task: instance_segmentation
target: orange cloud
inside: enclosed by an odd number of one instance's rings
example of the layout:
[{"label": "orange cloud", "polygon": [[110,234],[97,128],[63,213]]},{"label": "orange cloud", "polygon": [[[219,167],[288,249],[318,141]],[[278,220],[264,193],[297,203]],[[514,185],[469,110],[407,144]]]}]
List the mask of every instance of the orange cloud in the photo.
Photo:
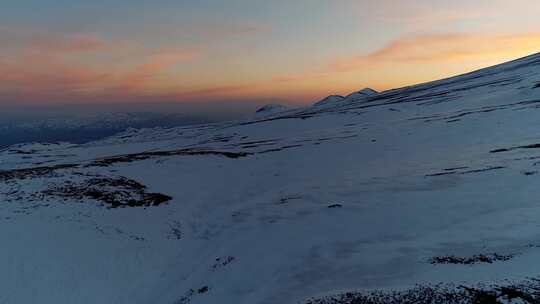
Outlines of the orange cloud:
[{"label": "orange cloud", "polygon": [[295,74],[279,75],[272,78],[274,91],[288,89],[287,94],[314,92],[321,94],[347,94],[353,91],[368,86],[383,90],[447,77],[500,63],[525,56],[540,51],[540,32],[508,35],[455,33],[406,36],[391,42],[385,46],[370,53],[337,59],[312,70]]},{"label": "orange cloud", "polygon": [[509,57],[523,55],[540,50],[540,33],[530,33],[528,34],[506,35],[460,34],[436,34],[402,38],[392,42],[380,49],[368,54],[337,60],[330,65],[330,69],[334,71],[348,71],[387,64],[412,63],[443,63],[479,59],[496,58],[505,59]]},{"label": "orange cloud", "polygon": [[[130,100],[147,97],[152,93],[153,85],[159,85],[163,73],[177,64],[197,59],[201,54],[193,51],[183,50],[167,50],[153,53],[147,56],[143,63],[131,67],[126,70],[115,71],[107,70],[107,66],[99,66],[95,68],[83,63],[76,64],[65,62],[61,56],[46,54],[27,54],[5,61],[0,61],[0,81],[2,85],[0,92],[10,96],[19,95],[20,99],[44,102],[65,101],[84,101],[89,100],[106,101],[112,99]],[[176,92],[164,92],[159,90],[155,94],[168,96]]]},{"label": "orange cloud", "polygon": [[108,82],[111,77],[107,73],[101,72],[82,66],[70,66],[58,61],[51,57],[45,56],[41,56],[38,58],[30,56],[25,56],[24,60],[20,60],[10,63],[4,63],[0,64],[0,81],[2,84],[0,91],[1,95],[14,96],[18,96],[17,100],[24,102],[29,101],[52,102],[70,98],[77,99],[76,96],[80,96],[90,89],[92,90],[104,83]]}]

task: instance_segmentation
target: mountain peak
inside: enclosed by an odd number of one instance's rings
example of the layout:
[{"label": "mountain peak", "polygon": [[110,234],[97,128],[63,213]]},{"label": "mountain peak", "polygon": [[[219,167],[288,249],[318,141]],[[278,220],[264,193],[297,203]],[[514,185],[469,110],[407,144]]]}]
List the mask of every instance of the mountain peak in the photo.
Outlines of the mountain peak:
[{"label": "mountain peak", "polygon": [[345,99],[354,101],[355,100],[362,99],[374,96],[374,95],[378,94],[378,92],[370,88],[365,88],[361,90],[350,94]]},{"label": "mountain peak", "polygon": [[358,100],[367,98],[375,95],[379,93],[378,92],[370,88],[365,88],[361,90],[350,94],[345,97],[344,97],[340,95],[332,95],[328,96],[321,100],[315,103],[313,106],[318,106],[329,105],[339,103],[345,101],[356,101]]},{"label": "mountain peak", "polygon": [[256,110],[255,115],[258,117],[270,115],[287,110],[287,106],[280,104],[268,104],[263,106]]},{"label": "mountain peak", "polygon": [[345,97],[338,95],[330,95],[315,103],[314,106],[319,106],[329,104],[331,104],[342,101]]}]

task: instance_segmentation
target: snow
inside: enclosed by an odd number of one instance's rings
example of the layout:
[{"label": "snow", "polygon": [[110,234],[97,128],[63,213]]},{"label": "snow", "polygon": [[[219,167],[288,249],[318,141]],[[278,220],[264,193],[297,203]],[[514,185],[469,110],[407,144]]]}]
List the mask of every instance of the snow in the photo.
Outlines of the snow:
[{"label": "snow", "polygon": [[374,96],[378,94],[378,92],[370,88],[365,88],[357,92],[351,93],[350,95],[346,96],[344,100],[349,102],[354,101],[362,100],[367,99]]},{"label": "snow", "polygon": [[331,104],[329,105],[334,104],[344,100],[345,99],[343,96],[337,95],[330,95],[319,101],[314,104],[313,106],[321,106]]},{"label": "snow", "polygon": [[[133,129],[107,139],[82,145],[64,143],[19,145],[0,151],[0,170],[74,165],[23,178],[0,179],[0,237],[3,246],[0,252],[1,286],[0,303],[231,303],[246,304],[303,303],[305,299],[347,291],[406,289],[424,283],[482,284],[540,276],[540,267],[536,262],[540,256],[540,206],[538,202],[538,149],[524,146],[540,143],[540,89],[534,88],[540,81],[540,54],[450,79],[378,93],[364,90],[326,105],[289,110],[242,121],[174,128]],[[49,185],[83,181],[93,176],[125,177],[145,185],[148,191],[170,195],[173,201],[158,206],[111,208],[97,200],[43,195]],[[461,265],[428,263],[433,256],[470,256],[495,252],[514,255],[513,259],[486,264]],[[106,166],[95,165],[98,159],[118,160]],[[246,154],[240,157],[226,157],[225,152]],[[498,149],[508,149],[497,153],[489,152]]]},{"label": "snow", "polygon": [[256,110],[255,116],[256,118],[260,118],[278,113],[283,112],[287,110],[287,107],[283,105],[279,104],[268,104]]},{"label": "snow", "polygon": [[350,94],[345,97],[338,95],[332,95],[328,96],[321,100],[317,102],[312,106],[317,107],[328,107],[328,106],[332,107],[341,104],[349,104],[368,101],[372,98],[376,96],[378,92],[370,88],[365,88],[361,90]]}]

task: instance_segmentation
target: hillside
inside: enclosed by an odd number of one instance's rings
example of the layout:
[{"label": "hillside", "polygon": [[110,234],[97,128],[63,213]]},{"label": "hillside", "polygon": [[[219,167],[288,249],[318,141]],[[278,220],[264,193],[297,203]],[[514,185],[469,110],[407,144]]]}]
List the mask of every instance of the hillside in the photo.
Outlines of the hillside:
[{"label": "hillside", "polygon": [[360,98],[347,98],[300,109],[292,109],[243,121],[173,128],[133,129],[116,136],[87,144],[41,143],[14,146],[0,151],[0,238],[3,242],[0,254],[1,284],[0,303],[140,303],[189,304],[218,303],[255,304],[292,303],[399,303],[409,298],[410,303],[494,303],[498,302],[538,303],[540,286],[540,200],[537,189],[540,176],[540,53],[522,59],[456,77],[384,92],[365,94]]}]

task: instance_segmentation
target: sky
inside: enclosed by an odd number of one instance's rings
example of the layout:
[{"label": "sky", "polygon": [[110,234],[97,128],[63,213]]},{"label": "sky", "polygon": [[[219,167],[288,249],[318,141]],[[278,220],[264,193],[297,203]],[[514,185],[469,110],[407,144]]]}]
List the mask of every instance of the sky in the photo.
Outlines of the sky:
[{"label": "sky", "polygon": [[0,14],[0,106],[5,107],[24,104],[44,106],[64,104],[203,103],[215,102],[230,103],[276,100],[294,104],[309,104],[331,94],[348,94],[366,87],[383,90],[439,79],[510,60],[540,51],[540,1],[536,0],[400,0],[226,0],[91,0],[3,0]]}]

